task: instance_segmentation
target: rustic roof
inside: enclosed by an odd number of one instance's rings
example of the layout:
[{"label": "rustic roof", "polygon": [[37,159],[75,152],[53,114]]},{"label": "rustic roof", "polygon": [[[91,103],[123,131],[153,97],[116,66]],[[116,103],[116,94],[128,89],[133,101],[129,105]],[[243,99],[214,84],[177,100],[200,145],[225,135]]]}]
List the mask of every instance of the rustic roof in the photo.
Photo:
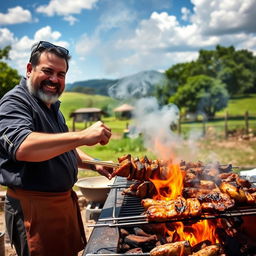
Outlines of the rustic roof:
[{"label": "rustic roof", "polygon": [[82,108],[78,109],[72,112],[72,114],[76,113],[74,114],[81,113],[95,113],[102,112],[102,110],[98,108]]},{"label": "rustic roof", "polygon": [[124,104],[114,109],[114,112],[123,112],[130,111],[134,110],[134,107],[130,105],[126,104]]}]

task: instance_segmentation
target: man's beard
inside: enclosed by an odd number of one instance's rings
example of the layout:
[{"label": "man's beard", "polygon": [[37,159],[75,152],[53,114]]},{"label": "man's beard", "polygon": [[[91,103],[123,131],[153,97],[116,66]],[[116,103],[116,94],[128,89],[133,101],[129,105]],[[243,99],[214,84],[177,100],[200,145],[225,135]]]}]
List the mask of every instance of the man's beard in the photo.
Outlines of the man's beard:
[{"label": "man's beard", "polygon": [[48,94],[43,91],[43,86],[44,84],[48,84],[55,85],[51,81],[47,80],[42,81],[39,86],[32,85],[31,80],[29,77],[27,80],[27,86],[30,93],[31,94],[38,98],[42,101],[47,104],[52,104],[58,101],[58,100],[61,95],[63,93],[59,91],[60,86],[59,84],[55,84],[56,85],[58,89],[57,93],[53,94]]}]

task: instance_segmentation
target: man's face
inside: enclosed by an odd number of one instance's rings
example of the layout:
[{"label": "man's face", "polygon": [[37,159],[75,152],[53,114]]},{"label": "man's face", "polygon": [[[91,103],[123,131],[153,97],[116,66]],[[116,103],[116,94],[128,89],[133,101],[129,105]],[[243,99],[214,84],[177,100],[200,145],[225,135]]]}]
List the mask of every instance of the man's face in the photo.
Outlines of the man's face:
[{"label": "man's face", "polygon": [[31,63],[27,63],[27,76],[28,80],[27,83],[30,93],[41,99],[49,108],[52,103],[56,102],[64,90],[65,86],[65,79],[67,68],[67,64],[65,60],[52,53],[47,52],[43,52],[40,57],[39,63],[36,67],[32,67]]}]

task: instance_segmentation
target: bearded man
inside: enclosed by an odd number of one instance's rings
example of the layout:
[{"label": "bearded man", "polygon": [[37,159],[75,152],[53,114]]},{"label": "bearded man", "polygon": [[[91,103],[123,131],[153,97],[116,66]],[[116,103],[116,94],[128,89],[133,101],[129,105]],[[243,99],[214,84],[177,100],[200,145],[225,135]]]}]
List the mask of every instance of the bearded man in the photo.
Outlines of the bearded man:
[{"label": "bearded man", "polygon": [[[5,206],[5,212],[6,226],[11,243],[15,246],[16,251],[19,256],[74,256],[86,246],[86,240],[76,195],[72,188],[77,180],[78,168],[89,168],[83,161],[94,159],[79,149],[82,145],[92,146],[98,144],[104,145],[108,143],[111,136],[111,129],[100,121],[81,131],[69,132],[64,117],[59,109],[60,103],[59,98],[65,88],[65,80],[69,65],[70,56],[68,50],[46,41],[41,41],[33,45],[29,62],[26,69],[26,77],[21,79],[20,84],[4,95],[0,102],[0,184],[7,187]],[[109,171],[100,166],[95,166],[95,170],[106,177],[111,178]]]}]

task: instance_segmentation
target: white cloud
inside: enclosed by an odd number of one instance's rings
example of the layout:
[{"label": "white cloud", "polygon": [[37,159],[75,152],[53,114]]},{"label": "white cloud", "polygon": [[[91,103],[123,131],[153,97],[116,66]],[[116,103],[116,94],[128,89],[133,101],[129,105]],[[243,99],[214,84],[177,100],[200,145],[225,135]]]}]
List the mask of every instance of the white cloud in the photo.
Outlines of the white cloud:
[{"label": "white cloud", "polygon": [[[101,42],[98,52],[104,62],[106,73],[125,75],[131,73],[149,69],[166,69],[177,63],[191,61],[197,58],[199,49],[214,49],[217,44],[228,46],[232,45],[239,49],[247,49],[256,53],[256,41],[254,21],[256,10],[255,0],[243,0],[231,1],[227,0],[217,1],[192,0],[195,6],[193,12],[193,16],[188,17],[191,24],[181,26],[176,17],[165,12],[153,12],[149,18],[144,20],[140,21],[132,33],[127,33],[124,37],[113,38],[107,42]],[[181,15],[190,15],[186,8],[181,8]]]},{"label": "white cloud", "polygon": [[116,1],[117,2],[112,3],[110,7],[105,10],[103,14],[100,18],[100,24],[97,28],[95,33],[96,35],[102,32],[102,31],[106,31],[115,28],[123,28],[128,25],[132,23],[136,18],[136,12],[132,9],[128,8],[124,3]]},{"label": "white cloud", "polygon": [[84,35],[82,35],[80,39],[76,44],[75,48],[76,52],[80,57],[82,59],[87,55],[94,51],[99,45],[99,41],[96,37],[92,38],[88,37],[85,33]]},{"label": "white cloud", "polygon": [[17,6],[13,8],[9,8],[7,13],[6,14],[0,13],[0,25],[6,25],[22,23],[27,22],[29,22],[33,19],[29,10],[24,10],[22,7],[18,6]]},{"label": "white cloud", "polygon": [[[67,48],[69,47],[69,43],[65,41],[60,41],[61,33],[53,30],[50,26],[46,26],[36,31],[32,39],[26,36],[19,38],[14,38],[11,32],[7,29],[0,29],[0,48],[10,44],[12,48],[10,52],[10,59],[9,64],[14,68],[18,70],[21,75],[25,74],[26,65],[29,60],[31,49],[34,43],[43,40],[49,41],[53,43]],[[3,38],[6,38],[4,42],[2,43]]]},{"label": "white cloud", "polygon": [[54,41],[58,40],[61,36],[61,33],[57,31],[52,31],[52,28],[49,26],[45,26],[47,27],[44,27],[40,29],[35,33],[34,37],[35,41],[45,40],[48,41]]},{"label": "white cloud", "polygon": [[14,41],[14,34],[11,32],[6,28],[0,28],[0,48],[2,48],[8,45],[11,45]]},{"label": "white cloud", "polygon": [[255,17],[256,13],[256,7],[255,0],[240,0],[232,1],[228,0],[222,1],[217,1],[215,0],[210,2],[201,0],[190,0],[195,6],[194,11],[195,13],[192,18],[192,21],[199,26],[204,34],[213,34],[217,35],[233,33],[242,32],[256,32],[256,28],[254,24]]},{"label": "white cloud", "polygon": [[71,15],[67,15],[69,16],[65,16],[63,19],[66,21],[68,21],[71,26],[75,24],[78,20],[79,19],[77,19],[73,16]]},{"label": "white cloud", "polygon": [[191,13],[189,9],[185,7],[183,7],[181,8],[182,18],[181,16],[182,20],[187,21],[188,21]]},{"label": "white cloud", "polygon": [[70,14],[78,14],[84,9],[92,9],[98,1],[99,0],[51,0],[48,5],[43,5],[39,6],[36,10],[37,12],[46,14],[48,16],[52,16],[56,14],[62,16],[66,16]]}]

